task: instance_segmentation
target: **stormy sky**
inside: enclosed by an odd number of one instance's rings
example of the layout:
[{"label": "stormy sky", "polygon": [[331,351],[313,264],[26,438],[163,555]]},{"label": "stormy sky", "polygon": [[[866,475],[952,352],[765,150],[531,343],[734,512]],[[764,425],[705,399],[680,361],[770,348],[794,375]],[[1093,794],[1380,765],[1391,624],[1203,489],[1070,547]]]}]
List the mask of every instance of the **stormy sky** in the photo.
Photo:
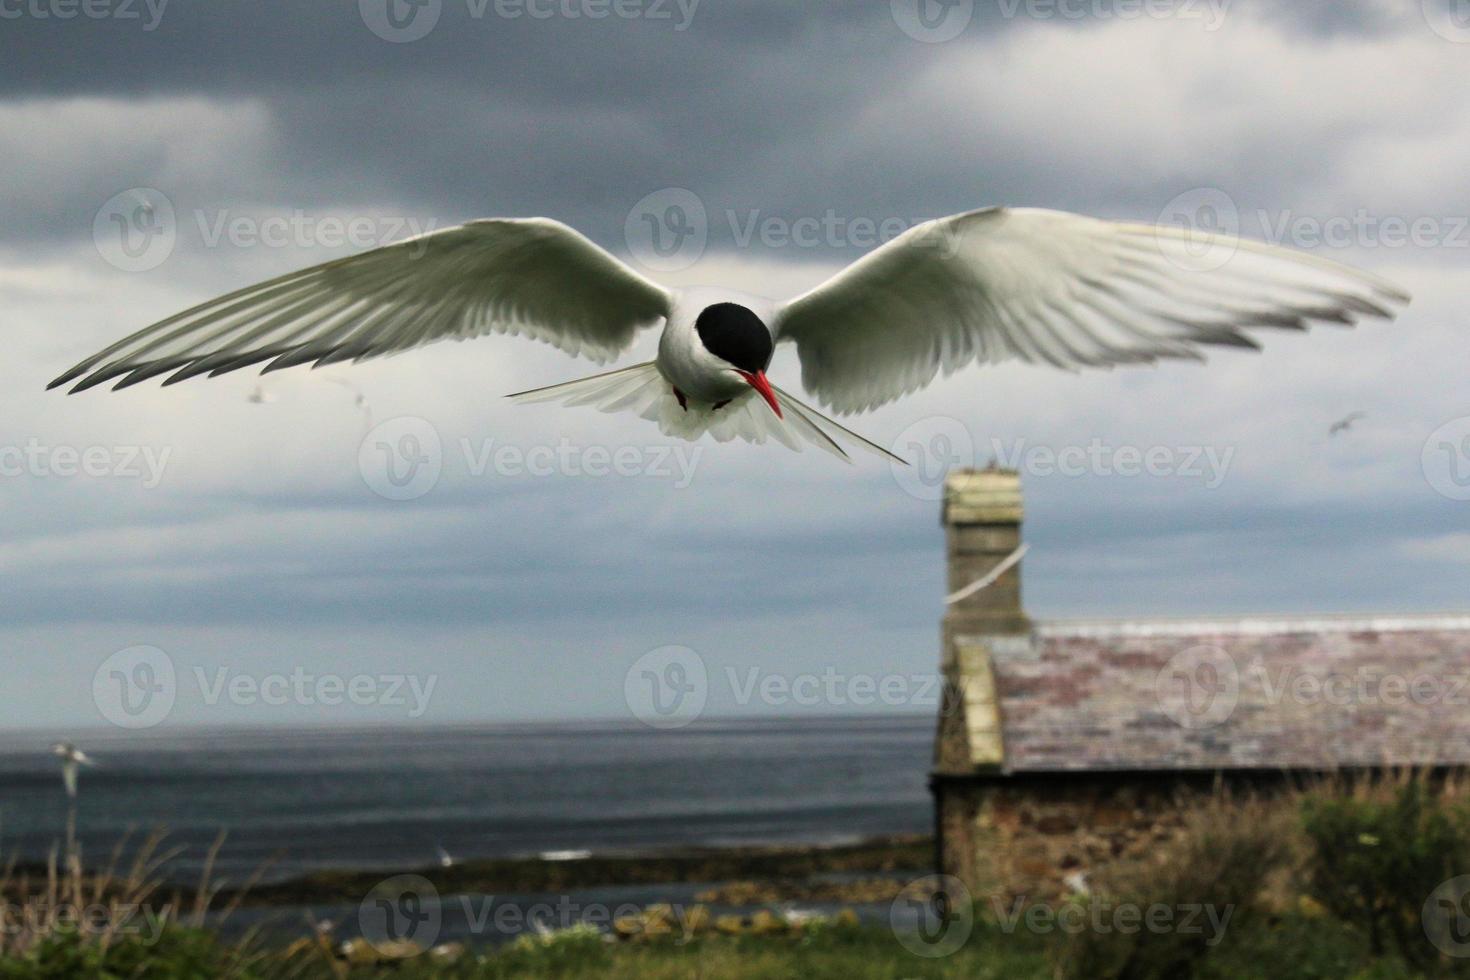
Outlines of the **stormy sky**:
[{"label": "stormy sky", "polygon": [[[936,487],[942,468],[1000,459],[1023,467],[1028,509],[1025,603],[1036,618],[1292,612],[1431,611],[1470,605],[1470,324],[1459,296],[1470,257],[1470,18],[1440,3],[1052,0],[749,3],[738,0],[370,0],[296,4],[222,0],[0,0],[0,336],[0,577],[0,727],[106,725],[110,685],[165,656],[176,677],[165,725],[406,722],[413,705],[250,693],[271,676],[434,680],[420,722],[630,717],[630,671],[652,650],[689,647],[707,674],[709,714],[930,709],[921,693],[871,705],[827,696],[808,704],[750,691],[749,677],[915,678],[934,671],[944,582]],[[1263,336],[1264,353],[1220,352],[1208,362],[1074,375],[1024,365],[968,370],[851,424],[916,459],[913,471],[766,446],[672,444],[640,419],[505,402],[504,393],[588,374],[590,366],[515,337],[448,344],[365,365],[64,396],[44,384],[87,353],[187,305],[269,276],[482,215],[547,215],[567,222],[669,286],[721,282],[774,298],[797,294],[914,222],[992,203],[1063,208],[1109,217],[1222,227],[1372,269],[1415,294],[1399,322]],[[401,486],[386,455],[408,446],[431,453],[432,473]],[[772,374],[795,387],[797,364],[783,351]],[[1345,434],[1328,430],[1351,412],[1364,416]]]}]

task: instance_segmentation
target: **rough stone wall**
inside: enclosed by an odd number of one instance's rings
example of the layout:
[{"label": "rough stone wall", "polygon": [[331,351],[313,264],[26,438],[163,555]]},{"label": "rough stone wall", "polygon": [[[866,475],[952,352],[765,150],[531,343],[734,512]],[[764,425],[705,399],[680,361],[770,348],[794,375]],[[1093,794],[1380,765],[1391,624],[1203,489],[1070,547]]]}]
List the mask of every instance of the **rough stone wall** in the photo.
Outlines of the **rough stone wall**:
[{"label": "rough stone wall", "polygon": [[1086,780],[1063,778],[1031,779],[1018,782],[996,781],[952,781],[936,786],[943,842],[941,856],[943,872],[961,878],[978,900],[997,896],[1006,901],[1022,896],[1033,901],[1051,901],[1071,891],[1064,880],[1074,871],[1101,878],[1120,862],[1146,861],[1181,829],[1185,807],[1210,789],[1151,779],[1144,783],[1103,778]]}]

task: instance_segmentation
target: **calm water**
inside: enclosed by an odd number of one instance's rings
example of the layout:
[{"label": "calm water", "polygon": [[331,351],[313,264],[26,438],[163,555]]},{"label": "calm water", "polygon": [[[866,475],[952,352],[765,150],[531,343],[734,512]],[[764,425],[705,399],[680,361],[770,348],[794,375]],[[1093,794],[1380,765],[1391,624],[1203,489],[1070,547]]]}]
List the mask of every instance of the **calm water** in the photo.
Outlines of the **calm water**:
[{"label": "calm water", "polygon": [[[929,718],[707,722],[669,733],[615,724],[414,730],[72,734],[99,764],[82,772],[78,827],[89,863],[100,860],[129,828],[168,830],[170,844],[187,849],[172,871],[189,875],[221,828],[230,834],[219,868],[234,879],[276,857],[274,878],[322,867],[399,868],[434,864],[438,844],[459,859],[531,855],[551,850],[635,851],[687,844],[723,845],[771,842],[831,842],[932,829],[927,783],[934,722]],[[48,753],[51,735],[0,734],[0,853],[40,860],[64,830],[67,805],[57,763]]]}]

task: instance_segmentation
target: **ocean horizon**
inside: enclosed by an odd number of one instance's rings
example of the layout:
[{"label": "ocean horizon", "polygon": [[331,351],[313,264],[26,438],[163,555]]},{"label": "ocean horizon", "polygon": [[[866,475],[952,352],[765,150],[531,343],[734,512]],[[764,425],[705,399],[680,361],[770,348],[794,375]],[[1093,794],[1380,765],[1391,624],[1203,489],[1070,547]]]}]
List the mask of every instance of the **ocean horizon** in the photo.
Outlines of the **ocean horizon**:
[{"label": "ocean horizon", "polygon": [[672,848],[844,843],[893,834],[928,833],[933,827],[927,780],[935,721],[931,715],[706,719],[670,732],[622,721],[535,722],[367,728],[270,728],[0,732],[0,857],[25,864],[42,862],[64,838],[69,805],[51,743],[69,737],[98,761],[81,771],[76,833],[87,865],[103,864],[124,838],[135,844],[154,831],[166,833],[167,849],[180,849],[164,870],[180,881],[198,874],[217,835],[227,835],[215,865],[215,875],[236,882],[267,867],[266,880],[281,880],[325,869],[392,870],[436,865],[442,849],[457,861],[582,853],[649,853]]}]

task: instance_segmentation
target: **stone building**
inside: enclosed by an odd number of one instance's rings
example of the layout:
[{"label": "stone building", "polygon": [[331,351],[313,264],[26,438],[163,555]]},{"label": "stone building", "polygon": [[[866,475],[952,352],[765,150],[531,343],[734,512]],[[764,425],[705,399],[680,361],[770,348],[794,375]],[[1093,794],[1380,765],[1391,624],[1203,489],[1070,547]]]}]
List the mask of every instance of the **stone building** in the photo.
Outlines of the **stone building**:
[{"label": "stone building", "polygon": [[950,695],[940,716],[932,777],[941,870],[964,881],[973,893],[1055,894],[1067,874],[1146,854],[1191,794],[1224,782],[1261,786],[1325,773],[1399,767],[1470,766],[1470,615],[1255,617],[1033,623],[1023,611],[1019,560],[1023,511],[1019,476],[1012,471],[988,470],[953,473],[945,484],[944,511],[951,592],[958,593],[1012,559],[992,584],[950,604],[942,626],[942,667]]}]

